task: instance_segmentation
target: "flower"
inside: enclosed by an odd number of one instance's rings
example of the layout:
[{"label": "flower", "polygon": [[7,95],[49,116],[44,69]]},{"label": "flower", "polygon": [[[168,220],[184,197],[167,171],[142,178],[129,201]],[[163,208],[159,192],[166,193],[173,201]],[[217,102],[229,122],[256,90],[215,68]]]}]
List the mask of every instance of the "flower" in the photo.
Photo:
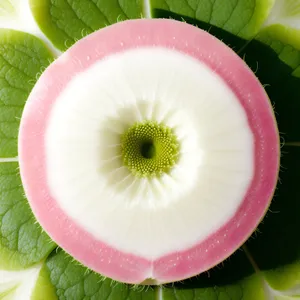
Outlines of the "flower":
[{"label": "flower", "polygon": [[[139,20],[120,23],[93,34],[78,43],[63,55],[45,71],[32,91],[24,109],[19,134],[20,171],[26,195],[36,217],[53,240],[74,257],[95,271],[117,280],[130,283],[140,283],[150,279],[157,283],[176,281],[195,275],[215,265],[235,251],[252,232],[266,211],[276,185],[279,160],[278,135],[271,106],[262,87],[243,61],[223,44],[203,31],[184,23],[166,20]],[[40,190],[35,190],[38,183]]]}]

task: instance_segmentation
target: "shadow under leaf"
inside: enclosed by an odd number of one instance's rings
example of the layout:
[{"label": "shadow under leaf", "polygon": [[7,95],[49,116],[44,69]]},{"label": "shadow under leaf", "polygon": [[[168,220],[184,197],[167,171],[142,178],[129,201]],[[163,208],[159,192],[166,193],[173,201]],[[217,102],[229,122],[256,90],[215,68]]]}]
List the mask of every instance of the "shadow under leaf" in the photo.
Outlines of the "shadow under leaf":
[{"label": "shadow under leaf", "polygon": [[245,253],[242,248],[237,251],[221,264],[209,270],[209,271],[181,282],[177,282],[170,284],[166,285],[165,284],[166,288],[187,289],[204,288],[210,287],[221,286],[233,284],[253,274],[254,270]]},{"label": "shadow under leaf", "polygon": [[299,119],[300,105],[300,79],[292,75],[293,69],[280,60],[277,54],[269,47],[256,40],[252,40],[243,51],[242,50],[239,54],[253,71],[264,86],[274,108],[277,121],[280,133],[286,142],[295,142],[300,141],[300,123]]},{"label": "shadow under leaf", "polygon": [[248,42],[248,41],[226,31],[220,28],[205,22],[194,19],[183,15],[177,14],[172,12],[159,9],[153,9],[152,13],[154,18],[161,18],[178,20],[179,21],[183,21],[187,23],[195,26],[209,32],[211,34],[215,36],[229,46],[235,51],[238,51],[245,46]]},{"label": "shadow under leaf", "polygon": [[300,172],[300,147],[286,146],[283,150],[282,160],[281,164],[282,168],[280,175],[280,182],[277,187],[274,198],[267,215],[259,227],[260,234],[247,242],[247,246],[258,266],[262,270],[268,270],[273,269],[290,264],[300,260],[300,238],[298,237],[300,225],[300,190],[299,186]]}]

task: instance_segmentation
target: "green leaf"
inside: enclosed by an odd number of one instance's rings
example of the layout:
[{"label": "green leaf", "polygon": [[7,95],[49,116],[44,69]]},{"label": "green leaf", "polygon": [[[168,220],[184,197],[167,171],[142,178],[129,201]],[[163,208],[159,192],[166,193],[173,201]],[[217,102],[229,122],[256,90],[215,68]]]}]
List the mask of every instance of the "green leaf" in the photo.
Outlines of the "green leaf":
[{"label": "green leaf", "polygon": [[256,38],[260,41],[266,44],[272,48],[277,54],[280,59],[286,64],[292,68],[292,74],[297,77],[300,77],[300,31],[292,28],[287,28],[283,25],[277,24],[278,25],[273,25],[266,28],[261,31]]},{"label": "green leaf", "polygon": [[245,46],[248,42],[248,41],[237,36],[233,34],[215,26],[205,22],[197,20],[193,18],[184,16],[180,14],[174,13],[169,11],[161,10],[156,10],[156,17],[159,18],[169,18],[180,21],[183,21],[190,24],[209,32],[211,34],[221,40],[235,51],[237,52]]},{"label": "green leaf", "polygon": [[31,9],[35,19],[40,28],[58,49],[65,50],[72,45],[78,40],[87,35],[99,29],[122,20],[140,18],[142,14],[142,7],[141,0],[104,0],[100,1],[94,0],[83,0],[79,1],[73,0],[30,0]]},{"label": "green leaf", "polygon": [[175,288],[171,289],[163,289],[163,299],[166,300],[216,300],[266,300],[260,276],[254,275],[240,281],[226,285],[222,286],[218,286],[207,288],[183,289],[179,289]]},{"label": "green leaf", "polygon": [[82,266],[61,250],[52,253],[47,260],[45,270],[48,270],[50,280],[55,288],[58,299],[64,300],[71,299],[92,299],[145,300],[159,299],[168,300],[174,299],[179,300],[236,300],[261,300],[265,299],[263,295],[263,287],[260,277],[254,274],[254,270],[243,251],[239,251],[231,257],[223,264],[201,275],[185,281],[172,284],[161,287],[141,287],[137,288],[132,286],[114,282],[109,279],[106,279]]},{"label": "green leaf", "polygon": [[152,17],[159,17],[163,14],[171,13],[180,14],[184,21],[186,16],[192,18],[197,21],[201,21],[225,30],[240,37],[247,39],[251,39],[257,34],[268,15],[273,5],[274,0],[195,0],[150,0],[152,11]]},{"label": "green leaf", "polygon": [[0,158],[7,157],[13,157],[17,156],[17,140],[19,124],[24,105],[28,96],[38,77],[41,73],[49,64],[54,59],[49,51],[39,39],[29,34],[7,29],[0,29]]},{"label": "green leaf", "polygon": [[293,75],[300,77],[300,52],[299,54],[300,46],[300,0],[282,0],[280,1],[276,1],[270,12],[268,18],[266,19],[263,27],[256,38],[269,46],[278,54],[279,58],[293,69]]},{"label": "green leaf", "polygon": [[[11,30],[4,29],[0,29],[0,155],[1,159],[15,157],[17,156],[17,140],[19,124],[25,102],[30,92],[40,73],[46,68],[53,59],[50,53],[43,43],[37,38],[28,34]],[[26,268],[43,260],[51,251],[55,246],[37,224],[25,197],[18,171],[18,163],[8,163],[2,162],[0,167],[0,267],[6,269],[19,269]]]},{"label": "green leaf", "polygon": [[36,223],[35,219],[24,195],[18,171],[18,163],[0,163],[0,268],[14,270],[26,268],[39,262],[49,255],[55,245]]},{"label": "green leaf", "polygon": [[151,287],[144,287],[144,290],[138,289],[128,285],[114,282],[109,279],[106,279],[82,266],[61,250],[59,250],[52,253],[46,261],[46,272],[48,272],[51,281],[55,289],[59,300],[83,299],[88,300],[107,299],[112,300],[116,299],[121,300],[153,300],[158,291]]}]

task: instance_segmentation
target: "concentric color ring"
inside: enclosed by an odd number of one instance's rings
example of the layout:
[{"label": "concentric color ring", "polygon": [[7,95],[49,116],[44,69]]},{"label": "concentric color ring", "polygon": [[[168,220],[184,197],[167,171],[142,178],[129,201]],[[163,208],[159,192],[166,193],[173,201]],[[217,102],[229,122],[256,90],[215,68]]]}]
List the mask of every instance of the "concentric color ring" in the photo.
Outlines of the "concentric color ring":
[{"label": "concentric color ring", "polygon": [[[82,263],[95,271],[120,281],[131,283],[140,283],[151,277],[156,283],[177,281],[203,272],[222,261],[235,251],[251,234],[267,210],[276,185],[279,166],[279,142],[278,133],[271,105],[263,88],[252,72],[234,52],[221,42],[204,31],[185,23],[168,20],[133,20],[116,24],[99,31],[78,42],[51,65],[43,74],[34,88],[26,105],[21,122],[19,138],[19,151],[21,175],[26,195],[37,219],[55,242]],[[58,148],[47,135],[54,136],[52,116],[63,101],[64,95],[68,94],[68,87],[80,75],[109,60],[112,55],[117,55],[143,48],[165,49],[174,53],[174,57],[180,54],[197,61],[208,68],[214,76],[218,77],[239,102],[239,106],[243,109],[253,140],[253,164],[253,174],[244,197],[232,216],[218,229],[185,249],[175,249],[169,253],[162,249],[151,259],[147,253],[135,254],[128,250],[121,249],[101,239],[68,214],[50,185],[49,168],[49,159]],[[48,143],[52,145],[49,153]]]}]

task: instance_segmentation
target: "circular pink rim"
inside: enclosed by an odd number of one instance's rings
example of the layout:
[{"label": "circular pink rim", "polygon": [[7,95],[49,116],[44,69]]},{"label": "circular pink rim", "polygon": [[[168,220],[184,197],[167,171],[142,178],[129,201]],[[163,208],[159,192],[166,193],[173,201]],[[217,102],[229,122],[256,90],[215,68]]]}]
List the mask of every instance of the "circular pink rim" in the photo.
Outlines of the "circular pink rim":
[{"label": "circular pink rim", "polygon": [[[176,281],[193,276],[209,269],[225,259],[237,249],[249,237],[264,215],[270,203],[277,181],[280,154],[278,133],[272,109],[264,89],[244,62],[229,48],[208,33],[182,22],[155,19],[157,20],[132,20],[113,25],[94,33],[75,44],[45,71],[34,88],[26,104],[21,122],[19,137],[19,154],[21,175],[26,195],[36,217],[50,237],[77,260],[95,271],[119,281],[131,283],[140,283],[149,278],[154,278],[159,283]],[[44,138],[44,134],[52,106],[60,93],[76,74],[84,71],[97,61],[110,54],[144,46],[160,46],[170,48],[187,54],[205,63],[224,79],[237,96],[246,112],[255,140],[255,174],[248,192],[236,213],[222,228],[191,248],[170,254],[153,261],[127,253],[122,252],[96,239],[68,217],[52,197],[47,184]]]}]

